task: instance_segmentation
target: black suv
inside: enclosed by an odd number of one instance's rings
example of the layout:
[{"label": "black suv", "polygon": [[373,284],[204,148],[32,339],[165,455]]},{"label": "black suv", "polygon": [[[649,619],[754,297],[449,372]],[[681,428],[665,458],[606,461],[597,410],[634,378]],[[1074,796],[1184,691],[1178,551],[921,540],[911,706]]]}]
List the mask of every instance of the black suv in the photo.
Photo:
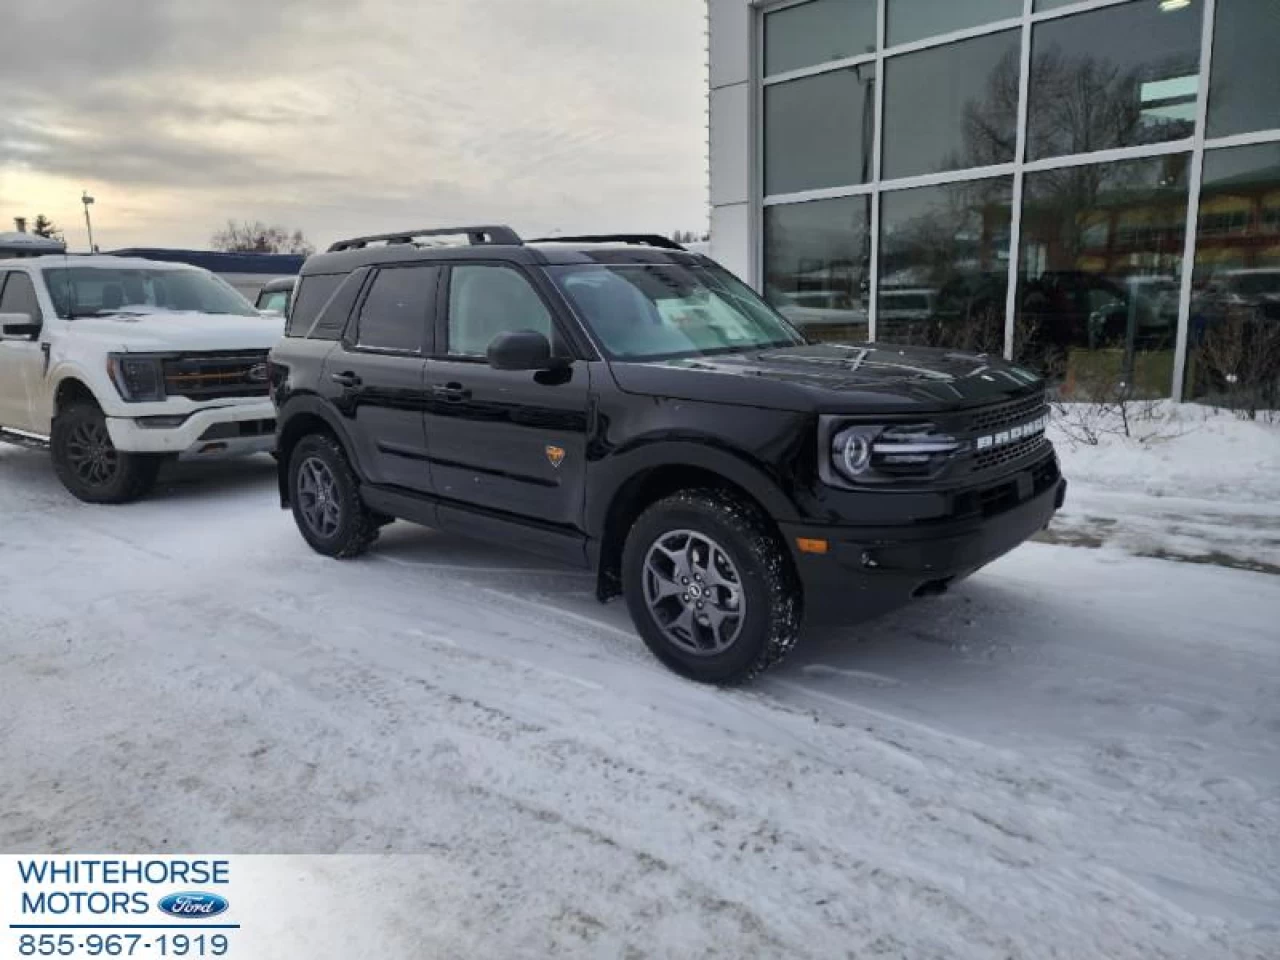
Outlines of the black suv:
[{"label": "black suv", "polygon": [[[579,237],[524,243],[507,227],[471,227],[356,238],[305,262],[283,340],[272,353],[272,391],[277,405],[280,496],[313,549],[338,558],[359,555],[395,517],[520,547],[596,571],[600,600],[623,594],[640,635],[664,664],[698,681],[746,680],[787,653],[796,640],[802,613],[826,607],[849,620],[943,587],[1012,549],[1047,524],[1066,492],[1046,431],[1044,385],[1035,375],[990,357],[876,345],[813,344],[741,282],[712,261],[656,236]],[[466,236],[462,245],[432,245],[448,233]]]}]

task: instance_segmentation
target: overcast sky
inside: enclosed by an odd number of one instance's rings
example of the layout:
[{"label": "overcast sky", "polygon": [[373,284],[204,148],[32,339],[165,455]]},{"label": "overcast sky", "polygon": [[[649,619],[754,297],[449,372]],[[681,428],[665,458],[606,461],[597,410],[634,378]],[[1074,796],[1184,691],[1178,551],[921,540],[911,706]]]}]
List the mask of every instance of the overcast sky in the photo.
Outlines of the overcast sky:
[{"label": "overcast sky", "polygon": [[401,228],[504,221],[524,232],[705,229],[706,223],[704,0],[4,0],[0,57],[0,231],[11,229],[13,216],[44,213],[65,230],[73,249],[86,246],[80,189],[95,195],[94,238],[104,250],[127,246],[208,246],[209,237],[227,218],[263,220],[302,230],[319,247],[343,236]]}]

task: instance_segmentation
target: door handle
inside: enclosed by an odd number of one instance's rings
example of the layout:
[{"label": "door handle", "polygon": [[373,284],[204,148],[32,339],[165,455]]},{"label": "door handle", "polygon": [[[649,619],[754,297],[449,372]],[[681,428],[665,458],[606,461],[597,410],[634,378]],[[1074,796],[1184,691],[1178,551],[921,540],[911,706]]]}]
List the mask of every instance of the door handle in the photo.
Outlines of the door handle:
[{"label": "door handle", "polygon": [[463,402],[471,398],[471,391],[460,383],[450,382],[451,383],[433,385],[432,392],[434,397],[444,402],[455,403]]},{"label": "door handle", "polygon": [[332,381],[346,388],[354,388],[361,385],[362,379],[356,374],[349,371],[338,373],[331,374]]}]

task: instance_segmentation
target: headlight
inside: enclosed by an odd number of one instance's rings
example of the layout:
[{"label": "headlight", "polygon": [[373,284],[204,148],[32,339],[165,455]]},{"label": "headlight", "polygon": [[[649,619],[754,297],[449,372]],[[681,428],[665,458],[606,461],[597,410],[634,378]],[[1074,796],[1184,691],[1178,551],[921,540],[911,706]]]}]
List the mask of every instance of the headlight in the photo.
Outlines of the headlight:
[{"label": "headlight", "polygon": [[954,438],[938,432],[931,424],[907,425],[857,425],[838,430],[831,438],[830,461],[839,477],[855,483],[870,483],[891,481],[896,478],[924,478],[934,476],[962,447],[962,443]]},{"label": "headlight", "polygon": [[113,354],[108,359],[108,370],[112,380],[123,399],[129,402],[138,402],[161,401],[165,399],[165,395],[161,363],[158,358],[125,354]]}]

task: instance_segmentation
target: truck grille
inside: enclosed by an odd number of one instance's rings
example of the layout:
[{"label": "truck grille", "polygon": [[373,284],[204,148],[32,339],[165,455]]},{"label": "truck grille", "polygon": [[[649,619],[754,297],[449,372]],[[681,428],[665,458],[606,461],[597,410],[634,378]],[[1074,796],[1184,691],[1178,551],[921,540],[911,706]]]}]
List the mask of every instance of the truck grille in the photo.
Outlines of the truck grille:
[{"label": "truck grille", "polygon": [[235,351],[203,353],[165,359],[163,365],[165,391],[168,396],[181,396],[197,401],[268,396],[267,350],[255,351]]},{"label": "truck grille", "polygon": [[994,433],[1011,426],[1016,425],[1047,413],[1046,397],[1042,393],[1033,396],[980,409],[970,418],[965,431],[976,434]]}]

